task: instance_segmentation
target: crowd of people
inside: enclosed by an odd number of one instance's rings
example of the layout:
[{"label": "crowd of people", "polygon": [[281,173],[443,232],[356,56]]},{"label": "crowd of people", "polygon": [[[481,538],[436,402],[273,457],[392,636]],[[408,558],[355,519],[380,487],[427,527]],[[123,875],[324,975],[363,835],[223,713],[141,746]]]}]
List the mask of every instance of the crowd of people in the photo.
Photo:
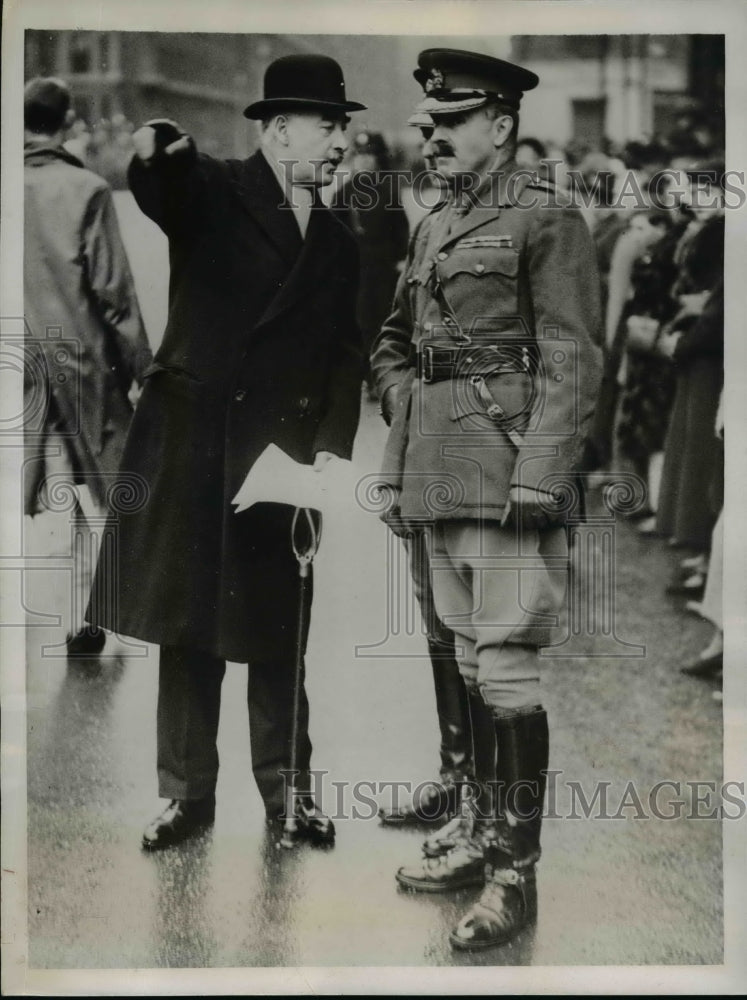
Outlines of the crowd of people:
[{"label": "crowd of people", "polygon": [[641,535],[661,538],[684,552],[680,570],[666,590],[670,595],[685,598],[687,609],[708,619],[715,626],[712,643],[681,670],[692,676],[720,678],[722,667],[721,567],[723,484],[723,420],[720,402],[723,385],[724,289],[724,160],[710,130],[688,136],[676,131],[668,140],[630,144],[622,159],[626,170],[636,175],[644,202],[628,209],[616,205],[616,186],[626,181],[621,173],[608,171],[596,185],[600,197],[588,215],[603,281],[605,375],[587,452],[588,467],[593,479],[604,486],[620,469],[634,473],[644,486],[645,503],[631,514]]}]

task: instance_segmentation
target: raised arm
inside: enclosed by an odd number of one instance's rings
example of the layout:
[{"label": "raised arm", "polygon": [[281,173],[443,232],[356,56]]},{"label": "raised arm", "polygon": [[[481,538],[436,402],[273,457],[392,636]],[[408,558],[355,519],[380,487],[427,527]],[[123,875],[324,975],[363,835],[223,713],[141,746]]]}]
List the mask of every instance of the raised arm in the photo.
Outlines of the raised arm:
[{"label": "raised arm", "polygon": [[144,124],[133,136],[136,151],[128,169],[128,182],[140,209],[169,236],[185,237],[192,229],[196,231],[207,188],[207,176],[210,162],[209,158],[198,155],[193,139],[175,122],[164,119],[157,119]]}]

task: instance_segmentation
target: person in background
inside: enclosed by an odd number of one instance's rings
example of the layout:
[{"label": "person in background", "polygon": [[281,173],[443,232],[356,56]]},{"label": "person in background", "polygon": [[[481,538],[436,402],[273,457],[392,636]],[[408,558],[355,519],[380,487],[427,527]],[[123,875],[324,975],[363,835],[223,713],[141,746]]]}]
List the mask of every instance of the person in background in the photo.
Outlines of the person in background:
[{"label": "person in background", "polygon": [[[25,513],[33,517],[48,509],[50,484],[62,478],[76,484],[77,519],[84,532],[88,519],[102,517],[108,490],[116,477],[139,386],[152,359],[109,185],[62,146],[71,100],[67,84],[55,78],[35,78],[26,84],[24,97],[24,310],[28,333],[25,380],[26,460],[24,467]],[[67,645],[69,656],[95,655],[103,650],[107,638],[102,628],[84,626],[83,609],[75,603]],[[74,596],[89,587],[96,534],[91,535],[76,564]]]},{"label": "person in background", "polygon": [[[347,187],[347,199],[343,188],[343,200],[349,208],[351,225],[357,240],[360,254],[360,273],[357,314],[366,359],[369,354],[371,346],[390,310],[398,276],[407,251],[409,225],[406,213],[399,199],[399,191],[391,172],[389,151],[383,136],[376,131],[362,130],[352,138],[352,177]],[[365,379],[372,395],[373,391],[369,370]]]},{"label": "person in background", "polygon": [[724,442],[723,393],[722,389],[715,425],[715,444],[720,457],[716,467],[716,473],[712,486],[711,498],[714,506],[721,505],[712,535],[707,576],[702,602],[688,602],[688,610],[695,612],[712,623],[714,630],[710,641],[694,660],[680,669],[684,675],[704,678],[720,676],[723,669],[723,558],[724,538],[722,461]]},{"label": "person in background", "polygon": [[[647,503],[632,515],[637,520],[652,517],[657,507],[660,462],[674,394],[674,374],[671,360],[656,351],[656,338],[664,323],[671,318],[676,306],[670,294],[677,272],[673,254],[687,221],[674,222],[672,214],[664,209],[652,209],[634,214],[629,227],[637,240],[638,254],[633,263],[631,275],[631,295],[625,306],[622,321],[624,332],[625,371],[617,430],[620,457],[629,462],[646,489]],[[637,329],[647,334],[638,340],[634,338]]]},{"label": "person in background", "polygon": [[722,472],[722,458],[714,447],[704,447],[703,442],[711,439],[723,381],[723,266],[724,244],[723,189],[724,168],[722,161],[706,161],[689,170],[690,186],[686,198],[693,218],[680,241],[676,255],[679,272],[674,291],[680,309],[660,339],[661,349],[673,359],[676,376],[676,392],[666,439],[657,521],[657,531],[671,539],[673,544],[690,549],[702,559],[700,569],[683,583],[673,583],[667,591],[696,599],[701,596],[705,583],[705,564],[716,516],[709,491]]},{"label": "person in background", "polygon": [[516,155],[516,162],[519,167],[531,170],[543,176],[544,166],[544,161],[547,156],[547,151],[545,145],[538,139],[531,137],[522,137],[517,146]]},{"label": "person in background", "polygon": [[87,162],[89,150],[91,143],[91,134],[87,124],[82,118],[75,119],[67,132],[67,137],[63,144],[63,148],[78,159],[84,166],[88,166]]},{"label": "person in background", "polygon": [[[467,692],[456,658],[454,633],[442,623],[435,609],[431,566],[424,532],[412,530],[404,536],[414,592],[419,605],[426,632],[427,647],[431,662],[440,740],[439,753],[440,757],[439,780],[418,788],[418,795],[405,803],[396,802],[378,811],[384,825],[399,825],[453,818],[461,806],[461,785],[474,779],[473,735]],[[429,140],[434,130],[433,119],[425,113],[414,112],[408,120],[408,125],[419,128],[423,139],[422,156],[427,169],[435,170],[435,156]]]}]

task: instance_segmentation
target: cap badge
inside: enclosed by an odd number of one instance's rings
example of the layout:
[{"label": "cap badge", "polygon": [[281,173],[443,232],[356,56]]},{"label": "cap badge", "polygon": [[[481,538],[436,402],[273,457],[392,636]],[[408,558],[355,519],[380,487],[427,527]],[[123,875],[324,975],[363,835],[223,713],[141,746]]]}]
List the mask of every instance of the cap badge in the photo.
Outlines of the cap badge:
[{"label": "cap badge", "polygon": [[430,69],[430,76],[425,82],[424,92],[429,93],[435,90],[439,90],[444,88],[444,76],[442,72],[435,68]]}]

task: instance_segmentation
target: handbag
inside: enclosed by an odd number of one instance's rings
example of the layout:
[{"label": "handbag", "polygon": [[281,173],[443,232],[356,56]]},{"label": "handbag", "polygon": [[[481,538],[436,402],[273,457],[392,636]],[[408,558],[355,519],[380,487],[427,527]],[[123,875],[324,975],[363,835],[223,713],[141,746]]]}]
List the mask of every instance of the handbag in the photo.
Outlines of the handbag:
[{"label": "handbag", "polygon": [[627,350],[637,355],[657,355],[657,344],[662,331],[661,324],[653,318],[645,316],[629,316],[627,322],[627,331],[625,343]]}]

